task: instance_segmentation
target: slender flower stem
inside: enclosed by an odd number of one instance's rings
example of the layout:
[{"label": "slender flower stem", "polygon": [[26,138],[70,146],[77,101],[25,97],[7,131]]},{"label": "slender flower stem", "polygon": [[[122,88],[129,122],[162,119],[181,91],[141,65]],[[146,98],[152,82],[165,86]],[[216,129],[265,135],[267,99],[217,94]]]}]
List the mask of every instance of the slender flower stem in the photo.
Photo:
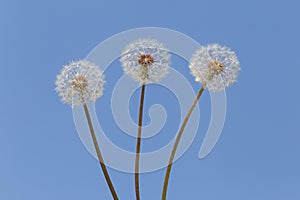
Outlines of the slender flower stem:
[{"label": "slender flower stem", "polygon": [[109,187],[109,188],[114,200],[118,200],[119,199],[116,193],[113,185],[110,178],[106,167],[104,163],[104,160],[99,147],[97,140],[92,123],[91,118],[89,113],[88,108],[85,102],[83,102],[83,105],[85,113],[88,123],[91,134],[96,151],[101,168],[105,177],[107,183]]},{"label": "slender flower stem", "polygon": [[145,84],[143,84],[142,87],[140,99],[139,115],[138,124],[138,133],[136,145],[136,150],[135,167],[135,184],[136,200],[140,200],[139,182],[139,170],[140,156],[141,138],[142,131],[143,113],[144,102],[145,90]]},{"label": "slender flower stem", "polygon": [[169,159],[167,170],[165,176],[162,195],[162,200],[166,200],[168,184],[172,166],[176,152],[177,149],[181,138],[186,125],[192,113],[192,112],[201,96],[204,90],[204,84],[199,91],[196,98],[195,99],[186,116],[181,126],[174,145],[172,150],[171,155]]}]

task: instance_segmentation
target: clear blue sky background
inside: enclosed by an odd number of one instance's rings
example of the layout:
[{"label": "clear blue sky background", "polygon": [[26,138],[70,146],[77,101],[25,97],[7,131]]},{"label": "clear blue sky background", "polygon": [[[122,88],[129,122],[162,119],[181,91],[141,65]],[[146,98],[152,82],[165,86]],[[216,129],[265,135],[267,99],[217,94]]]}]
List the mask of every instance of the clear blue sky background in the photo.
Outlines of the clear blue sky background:
[{"label": "clear blue sky background", "polygon": [[[111,199],[97,162],[85,149],[76,132],[70,107],[63,105],[54,90],[56,75],[63,65],[74,59],[84,58],[97,44],[112,35],[132,28],[148,26],[157,26],[177,30],[190,36],[202,44],[215,42],[229,46],[237,52],[242,66],[239,82],[227,90],[228,102],[228,112],[223,134],[215,149],[205,160],[199,160],[197,155],[209,121],[209,94],[205,92],[200,102],[202,124],[195,142],[183,157],[176,162],[172,173],[169,194],[169,200],[196,199],[219,200],[300,200],[300,126],[300,81],[299,77],[300,69],[299,49],[300,45],[300,2],[295,0],[281,1],[277,0],[251,1],[230,0],[168,1],[102,1],[96,0],[76,1],[0,0],[0,92],[0,200],[54,200]],[[155,200],[160,198],[164,169],[153,173],[142,175],[142,200]],[[108,87],[106,94],[97,104],[97,108],[106,116],[104,128],[113,133],[112,141],[133,151],[134,140],[127,146],[118,141],[116,137],[126,138],[115,125],[108,108],[110,91]],[[122,200],[132,200],[134,195],[132,175],[110,170],[113,180]],[[164,104],[173,117],[178,117],[178,105],[174,96],[166,91],[166,100],[157,101],[154,97],[163,89],[152,85],[147,92],[146,109],[154,103]],[[116,60],[116,67],[107,72],[107,79],[112,81],[121,75],[121,68]],[[196,91],[199,87],[185,67],[179,70],[187,77]],[[132,97],[131,108],[132,118],[136,120],[136,104],[139,92]],[[167,123],[167,130],[175,130],[179,119]],[[173,65],[187,65],[187,62],[174,57]],[[173,137],[175,133],[160,137],[167,141]],[[160,142],[154,139],[150,141],[155,145]],[[145,149],[152,144],[145,143]],[[172,100],[174,104],[166,104]]]}]

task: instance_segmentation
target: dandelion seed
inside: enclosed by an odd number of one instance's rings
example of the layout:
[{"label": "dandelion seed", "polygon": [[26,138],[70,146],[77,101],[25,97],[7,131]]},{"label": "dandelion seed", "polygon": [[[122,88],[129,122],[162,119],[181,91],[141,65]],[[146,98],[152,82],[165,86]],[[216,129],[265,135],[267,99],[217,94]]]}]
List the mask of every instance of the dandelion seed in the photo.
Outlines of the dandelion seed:
[{"label": "dandelion seed", "polygon": [[167,50],[162,43],[152,39],[141,39],[131,43],[125,48],[123,52],[120,60],[124,69],[125,73],[132,77],[134,80],[138,81],[142,84],[147,83],[157,82],[167,74],[170,63],[170,56]]},{"label": "dandelion seed", "polygon": [[167,192],[171,170],[178,146],[182,137],[185,128],[193,111],[206,87],[211,91],[218,91],[222,90],[236,81],[237,76],[240,69],[238,59],[233,51],[226,47],[222,47],[216,44],[212,44],[201,48],[195,52],[191,59],[189,67],[192,73],[195,77],[196,81],[202,83],[202,85],[199,91],[181,125],[174,144],[168,164],[164,180],[162,195],[162,200],[166,200],[167,196]]},{"label": "dandelion seed", "polygon": [[217,44],[212,44],[201,48],[195,52],[190,61],[189,67],[192,75],[194,75],[197,82],[204,84],[206,88],[213,92],[222,90],[229,86],[236,81],[240,68],[240,64],[236,55],[236,54],[227,47],[223,47]]},{"label": "dandelion seed", "polygon": [[56,84],[56,90],[61,98],[62,102],[70,104],[74,107],[74,106],[78,106],[83,104],[83,99],[85,103],[89,103],[94,102],[103,94],[104,78],[102,71],[95,65],[86,61],[80,61],[72,62],[68,65],[63,68],[61,72],[57,77]]},{"label": "dandelion seed", "polygon": [[139,183],[139,171],[140,153],[141,141],[143,118],[143,108],[146,84],[156,82],[167,74],[170,63],[170,56],[168,52],[163,45],[159,42],[155,40],[151,39],[141,39],[143,40],[138,40],[131,43],[125,48],[123,52],[120,60],[122,64],[124,71],[135,80],[141,83],[142,86],[141,91],[139,111],[138,128],[136,147],[135,172],[135,187],[136,199],[140,200]]},{"label": "dandelion seed", "polygon": [[101,70],[95,65],[86,61],[81,60],[81,61],[72,62],[68,65],[63,68],[61,72],[57,77],[56,84],[56,90],[64,103],[72,104],[72,107],[76,106],[83,105],[84,110],[88,125],[99,162],[107,184],[110,190],[112,196],[114,200],[118,200],[119,199],[116,192],[107,170],[97,139],[94,129],[92,121],[87,104],[90,102],[94,102],[103,94],[104,76]]}]

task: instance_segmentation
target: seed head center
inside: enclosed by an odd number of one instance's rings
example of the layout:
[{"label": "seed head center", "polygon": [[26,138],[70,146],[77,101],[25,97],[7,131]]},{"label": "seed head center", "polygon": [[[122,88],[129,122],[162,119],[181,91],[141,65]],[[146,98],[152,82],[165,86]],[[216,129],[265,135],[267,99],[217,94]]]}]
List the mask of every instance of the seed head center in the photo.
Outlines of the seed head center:
[{"label": "seed head center", "polygon": [[212,60],[214,61],[210,61],[208,64],[208,68],[213,71],[213,72],[218,74],[222,72],[223,72],[224,68],[221,62],[220,62],[216,60]]},{"label": "seed head center", "polygon": [[88,82],[87,78],[81,75],[80,76],[76,76],[71,82],[72,86],[77,90],[82,91],[86,90],[87,85],[88,87]]},{"label": "seed head center", "polygon": [[149,54],[144,54],[140,55],[140,56],[138,61],[139,65],[144,66],[151,66],[154,62],[154,58]]}]

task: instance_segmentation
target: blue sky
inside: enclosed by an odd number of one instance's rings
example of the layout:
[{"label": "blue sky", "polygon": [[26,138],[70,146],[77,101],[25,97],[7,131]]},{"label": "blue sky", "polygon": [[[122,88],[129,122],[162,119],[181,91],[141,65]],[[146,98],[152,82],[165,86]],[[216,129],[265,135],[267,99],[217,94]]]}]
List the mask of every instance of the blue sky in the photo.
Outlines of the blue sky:
[{"label": "blue sky", "polygon": [[[64,64],[71,60],[84,58],[98,43],[119,32],[138,27],[155,26],[177,30],[193,38],[201,44],[218,43],[226,45],[235,50],[240,59],[242,70],[237,84],[227,89],[227,117],[223,133],[217,145],[211,154],[203,160],[199,160],[197,155],[209,122],[210,112],[210,100],[207,90],[199,102],[201,113],[201,125],[196,139],[191,147],[174,165],[168,197],[172,200],[190,199],[221,200],[269,200],[300,200],[300,156],[299,134],[300,108],[299,76],[300,16],[298,10],[300,4],[297,0],[277,1],[266,0],[240,1],[236,0],[220,1],[213,0],[199,1],[106,1],[74,1],[0,0],[0,89],[1,93],[0,122],[0,199],[8,200],[110,199],[110,195],[96,160],[88,153],[77,135],[70,107],[63,105],[54,90],[56,75]],[[125,138],[114,122],[108,108],[110,91],[108,86],[107,92],[96,104],[97,110],[101,111],[105,129],[114,133],[111,138],[115,143],[134,151],[134,140],[122,144],[118,137]],[[141,176],[141,192],[144,200],[160,199],[164,169]],[[178,105],[174,96],[166,91],[161,101],[155,98],[163,89],[153,85],[147,91],[146,110],[154,103],[162,103],[174,118],[178,117]],[[121,199],[133,199],[134,191],[133,175],[109,170]],[[178,118],[166,123],[169,134],[159,136],[160,140],[145,141],[145,150],[173,138],[179,123]],[[189,81],[196,92],[200,86],[194,81],[187,68],[178,67],[189,63],[174,56],[173,67],[179,70]],[[117,60],[114,67],[107,71],[107,79],[113,82],[123,73]],[[136,113],[139,90],[133,95],[130,107],[132,118],[136,120]]]}]

